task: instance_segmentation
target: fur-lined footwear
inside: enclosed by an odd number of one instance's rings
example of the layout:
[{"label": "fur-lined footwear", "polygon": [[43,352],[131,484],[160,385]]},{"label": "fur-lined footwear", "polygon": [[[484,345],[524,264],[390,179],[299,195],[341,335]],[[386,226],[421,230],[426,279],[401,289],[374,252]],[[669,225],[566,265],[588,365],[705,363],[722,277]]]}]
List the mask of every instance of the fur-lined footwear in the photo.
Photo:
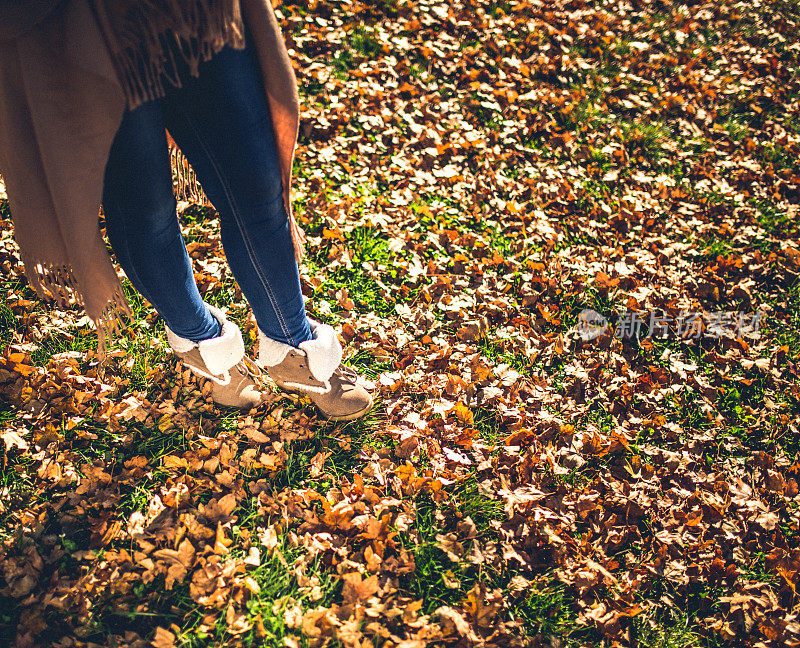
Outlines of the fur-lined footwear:
[{"label": "fur-lined footwear", "polygon": [[262,402],[264,395],[255,379],[261,375],[260,369],[245,355],[244,343],[241,332],[235,324],[229,321],[221,310],[206,304],[212,314],[222,326],[222,333],[217,337],[196,342],[178,336],[167,327],[167,337],[172,350],[193,373],[212,382],[211,396],[216,404],[246,409],[256,407]]},{"label": "fur-lined footwear", "polygon": [[358,375],[353,369],[342,364],[342,348],[332,327],[308,318],[314,339],[300,343],[299,348],[268,338],[259,329],[259,363],[280,388],[290,391],[307,393],[311,400],[326,418],[335,421],[354,420],[366,414],[374,404],[370,394],[358,381]]}]

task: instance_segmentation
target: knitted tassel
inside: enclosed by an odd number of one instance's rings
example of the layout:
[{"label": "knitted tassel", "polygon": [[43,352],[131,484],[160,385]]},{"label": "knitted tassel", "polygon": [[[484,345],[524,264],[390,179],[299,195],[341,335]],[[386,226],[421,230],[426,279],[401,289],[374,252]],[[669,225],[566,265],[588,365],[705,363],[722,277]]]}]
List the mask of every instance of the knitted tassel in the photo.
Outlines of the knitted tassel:
[{"label": "knitted tassel", "polygon": [[289,208],[290,231],[296,260],[299,263],[305,255],[305,251],[304,244],[307,239],[304,232],[297,223],[293,213]]},{"label": "knitted tassel", "polygon": [[168,132],[167,136],[175,197],[178,201],[182,201],[203,206],[211,206],[210,202],[206,196],[197,178],[196,173]]},{"label": "knitted tassel", "polygon": [[66,264],[55,266],[27,260],[25,264],[26,274],[32,287],[39,297],[52,300],[57,308],[69,309],[77,305],[86,309],[98,333],[98,359],[102,364],[106,357],[107,344],[125,325],[123,317],[131,317],[130,307],[120,285],[109,295],[105,304],[99,312],[89,312],[76,282],[70,266]]},{"label": "knitted tassel", "polygon": [[226,45],[241,49],[245,46],[244,28],[239,0],[94,0],[93,5],[113,57],[114,63],[130,109],[150,100],[165,96],[165,82],[181,88],[180,68],[176,56],[183,59],[191,75],[197,76],[200,62],[208,60]]}]

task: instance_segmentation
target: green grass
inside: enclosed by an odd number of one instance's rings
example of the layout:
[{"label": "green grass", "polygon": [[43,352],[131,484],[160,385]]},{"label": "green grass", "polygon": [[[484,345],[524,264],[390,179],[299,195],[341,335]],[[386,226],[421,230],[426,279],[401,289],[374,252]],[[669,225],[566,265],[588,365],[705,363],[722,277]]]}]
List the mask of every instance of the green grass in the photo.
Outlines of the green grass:
[{"label": "green grass", "polygon": [[[766,199],[752,201],[758,213],[757,219],[760,226],[764,229],[768,236],[778,239],[781,237],[791,235],[797,232],[800,226],[796,219],[791,218],[785,211],[776,206],[772,200]],[[767,249],[775,246],[776,241],[771,241]]]},{"label": "green grass", "polygon": [[660,146],[664,141],[671,138],[671,131],[663,124],[649,121],[638,123],[622,123],[622,141],[631,156],[645,160],[652,165],[658,162],[664,154]]},{"label": "green grass", "polygon": [[[394,310],[395,301],[399,293],[390,294],[384,286],[364,270],[364,263],[388,264],[391,260],[391,255],[385,235],[371,227],[359,227],[346,234],[344,243],[352,261],[351,267],[341,266],[328,271],[322,284],[313,294],[312,305],[322,299],[327,299],[335,312],[343,312],[344,307],[339,305],[333,294],[344,289],[359,311],[373,312],[383,317],[389,316]],[[310,272],[315,273],[328,265],[327,256],[331,244],[322,246],[310,255],[308,266]],[[389,271],[389,281],[399,280],[399,273]]]},{"label": "green grass", "polygon": [[525,374],[529,372],[531,368],[531,363],[529,359],[525,354],[520,352],[514,353],[504,350],[504,346],[502,342],[496,339],[496,336],[492,332],[488,332],[485,336],[481,337],[478,342],[481,355],[485,358],[497,364],[505,363],[518,372]]},{"label": "green grass", "polygon": [[32,352],[31,357],[33,364],[40,366],[46,366],[52,357],[57,354],[65,352],[74,351],[81,353],[97,349],[97,338],[93,329],[85,328],[87,329],[77,331],[76,334],[66,332],[53,334],[42,340],[36,350]]},{"label": "green grass", "polygon": [[13,312],[8,307],[6,304],[0,304],[0,353],[4,350],[7,344],[12,340],[13,334],[17,328],[17,320]]},{"label": "green grass", "polygon": [[638,645],[656,648],[698,648],[709,645],[701,637],[701,636],[692,626],[692,621],[683,611],[669,608],[656,614],[646,613],[633,618],[633,626]]},{"label": "green grass", "polygon": [[[423,600],[422,613],[429,614],[442,605],[452,605],[463,599],[476,583],[485,580],[491,581],[492,575],[484,572],[462,559],[455,563],[446,550],[449,546],[436,538],[457,531],[458,523],[469,518],[473,522],[477,540],[483,541],[492,535],[490,521],[502,513],[499,503],[483,494],[474,479],[469,478],[448,492],[443,501],[437,501],[427,494],[418,495],[415,501],[417,514],[407,532],[399,534],[404,546],[413,553],[416,567],[414,573],[401,576],[401,586],[410,592],[414,598]],[[467,542],[462,544],[465,555],[473,542]]]},{"label": "green grass", "polygon": [[370,58],[381,52],[382,48],[382,44],[373,32],[360,24],[349,34],[348,41],[353,50],[365,57]]},{"label": "green grass", "polygon": [[543,574],[535,579],[532,586],[509,596],[513,604],[514,616],[521,621],[529,636],[539,636],[545,640],[557,640],[569,648],[588,645],[597,645],[602,636],[593,628],[583,627],[577,624],[577,616],[572,605],[573,595],[565,585],[557,580],[552,574]]},{"label": "green grass", "polygon": [[[27,468],[32,462],[30,455],[15,449],[9,452],[3,443],[3,454],[0,460],[0,542],[7,539],[13,530],[12,523],[18,511],[23,510],[30,502],[35,492],[35,482],[27,472]],[[0,400],[0,425],[16,420],[18,413],[14,408]]]}]

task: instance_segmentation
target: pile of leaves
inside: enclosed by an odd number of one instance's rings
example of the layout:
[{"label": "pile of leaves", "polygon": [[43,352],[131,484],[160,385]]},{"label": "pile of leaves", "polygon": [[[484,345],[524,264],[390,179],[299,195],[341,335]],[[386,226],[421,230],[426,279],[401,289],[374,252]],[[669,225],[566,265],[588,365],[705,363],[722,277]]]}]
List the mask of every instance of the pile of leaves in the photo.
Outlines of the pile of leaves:
[{"label": "pile of leaves", "polygon": [[[338,328],[351,364],[371,383],[378,404],[368,417],[348,424],[327,424],[304,398],[270,389],[270,402],[247,414],[213,406],[208,389],[170,355],[162,323],[142,299],[128,289],[135,316],[103,366],[97,362],[95,333],[79,311],[55,311],[37,300],[24,278],[5,201],[0,226],[0,338],[0,644],[30,647],[256,646],[374,648],[573,646],[800,646],[799,438],[800,377],[800,92],[797,0],[676,4],[664,1],[418,0],[303,0],[277,9],[299,80],[302,108],[295,192],[297,217],[310,238],[301,273],[309,314]],[[256,326],[224,260],[215,213],[192,193],[181,205],[181,223],[202,293],[239,323],[254,353]]]}]

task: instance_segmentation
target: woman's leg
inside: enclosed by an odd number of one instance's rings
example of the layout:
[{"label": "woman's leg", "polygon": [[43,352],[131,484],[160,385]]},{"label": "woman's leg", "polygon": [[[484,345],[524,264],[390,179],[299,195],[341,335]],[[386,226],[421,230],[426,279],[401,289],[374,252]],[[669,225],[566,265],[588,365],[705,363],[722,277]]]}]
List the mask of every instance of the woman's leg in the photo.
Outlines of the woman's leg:
[{"label": "woman's leg", "polygon": [[201,64],[199,77],[188,78],[181,89],[171,89],[164,101],[164,115],[167,128],[195,170],[207,195],[220,214],[222,241],[228,263],[252,309],[259,327],[268,337],[296,347],[312,337],[305,310],[286,211],[284,207],[281,177],[271,119],[257,62],[249,46],[246,50],[223,49],[210,60]]},{"label": "woman's leg", "polygon": [[170,164],[161,101],[151,101],[125,114],[112,146],[105,172],[103,202],[108,237],[118,261],[133,285],[151,303],[170,329],[180,336],[193,341],[205,340],[220,335],[221,327],[205,305],[199,293],[177,219]]}]

